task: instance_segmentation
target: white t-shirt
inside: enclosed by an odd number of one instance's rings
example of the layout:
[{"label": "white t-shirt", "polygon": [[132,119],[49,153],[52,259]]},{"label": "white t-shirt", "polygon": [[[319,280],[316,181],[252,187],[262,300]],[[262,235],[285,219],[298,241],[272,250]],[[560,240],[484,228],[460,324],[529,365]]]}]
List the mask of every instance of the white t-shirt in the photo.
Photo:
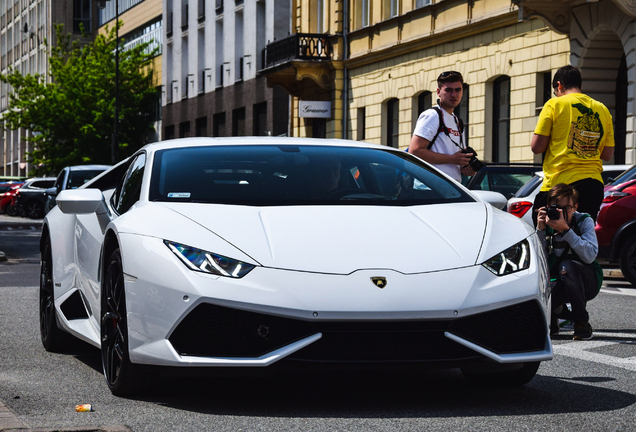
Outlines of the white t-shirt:
[{"label": "white t-shirt", "polygon": [[[460,132],[458,128],[458,120],[454,114],[449,114],[446,110],[441,109],[444,116],[444,124],[449,130],[450,139],[444,132],[440,132],[431,148],[432,151],[443,154],[453,154],[460,150]],[[435,137],[439,128],[439,117],[438,113],[435,109],[431,108],[421,113],[416,124],[413,134],[430,141]],[[459,165],[449,164],[435,164],[436,167],[456,180],[461,182],[461,174]]]}]

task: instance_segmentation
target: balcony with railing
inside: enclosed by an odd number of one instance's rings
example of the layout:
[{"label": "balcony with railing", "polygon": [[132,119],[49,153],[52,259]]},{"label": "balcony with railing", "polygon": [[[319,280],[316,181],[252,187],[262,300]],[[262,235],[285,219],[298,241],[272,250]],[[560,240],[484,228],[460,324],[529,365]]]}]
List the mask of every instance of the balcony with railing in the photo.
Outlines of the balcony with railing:
[{"label": "balcony with railing", "polygon": [[297,33],[281,40],[269,43],[263,51],[262,63],[263,67],[258,73],[268,78],[268,86],[281,85],[291,94],[300,97],[303,90],[314,85],[300,84],[303,80],[308,79],[324,89],[332,89],[334,84],[334,62],[335,51],[334,43],[338,44],[341,40],[337,36],[322,34]]},{"label": "balcony with railing", "polygon": [[145,53],[151,53],[155,48],[159,48],[155,55],[161,55],[162,49],[162,26],[155,29],[125,43],[124,46],[124,50],[131,49],[143,43],[149,42],[150,44],[147,49]]},{"label": "balcony with railing", "polygon": [[275,41],[267,45],[265,49],[265,69],[276,65],[294,60],[328,61],[332,60],[333,52],[330,36],[321,34],[311,34],[297,33],[279,41]]}]

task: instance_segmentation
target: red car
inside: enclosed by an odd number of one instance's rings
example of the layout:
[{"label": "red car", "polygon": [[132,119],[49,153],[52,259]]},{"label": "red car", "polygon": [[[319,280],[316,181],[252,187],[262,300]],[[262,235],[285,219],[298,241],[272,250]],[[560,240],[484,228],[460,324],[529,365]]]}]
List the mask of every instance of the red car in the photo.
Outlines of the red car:
[{"label": "red car", "polygon": [[623,183],[606,187],[605,194],[597,219],[596,232],[599,245],[599,259],[618,260],[623,275],[632,285],[636,287],[636,179]]},{"label": "red car", "polygon": [[15,207],[13,205],[15,202],[15,192],[25,183],[2,183],[0,186],[0,213],[6,213],[10,215],[10,216],[14,216],[16,213]]}]

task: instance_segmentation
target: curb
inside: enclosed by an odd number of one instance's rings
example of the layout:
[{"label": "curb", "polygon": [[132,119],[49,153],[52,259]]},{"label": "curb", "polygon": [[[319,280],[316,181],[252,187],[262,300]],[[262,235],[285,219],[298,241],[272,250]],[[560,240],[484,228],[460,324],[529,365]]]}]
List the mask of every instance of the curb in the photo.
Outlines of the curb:
[{"label": "curb", "polygon": [[6,431],[6,432],[18,430],[23,430],[28,429],[28,426],[21,421],[9,408],[5,406],[3,402],[0,399],[0,431]]},{"label": "curb", "polygon": [[31,428],[19,419],[15,413],[0,400],[0,432],[132,432],[132,429],[122,425],[116,425],[93,427],[85,427],[55,428]]}]

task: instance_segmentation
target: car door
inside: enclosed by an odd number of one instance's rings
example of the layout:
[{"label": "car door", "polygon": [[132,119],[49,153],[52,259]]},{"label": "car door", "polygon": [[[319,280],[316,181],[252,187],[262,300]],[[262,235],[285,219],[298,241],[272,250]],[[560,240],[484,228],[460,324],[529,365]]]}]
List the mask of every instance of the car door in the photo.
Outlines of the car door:
[{"label": "car door", "polygon": [[[99,324],[98,320],[100,307],[100,300],[101,268],[100,263],[104,236],[95,213],[77,215],[75,230],[75,259],[77,264],[78,282],[90,306],[91,317],[91,323],[98,332]],[[141,179],[138,172],[143,173],[143,168],[145,164],[145,154],[142,153],[132,158],[129,165],[118,182],[109,202],[109,206],[112,210],[112,217],[116,218],[131,206],[130,200],[134,193],[130,191],[140,185]],[[139,200],[139,191],[137,191],[136,200]],[[105,193],[110,197],[110,190]]]}]

